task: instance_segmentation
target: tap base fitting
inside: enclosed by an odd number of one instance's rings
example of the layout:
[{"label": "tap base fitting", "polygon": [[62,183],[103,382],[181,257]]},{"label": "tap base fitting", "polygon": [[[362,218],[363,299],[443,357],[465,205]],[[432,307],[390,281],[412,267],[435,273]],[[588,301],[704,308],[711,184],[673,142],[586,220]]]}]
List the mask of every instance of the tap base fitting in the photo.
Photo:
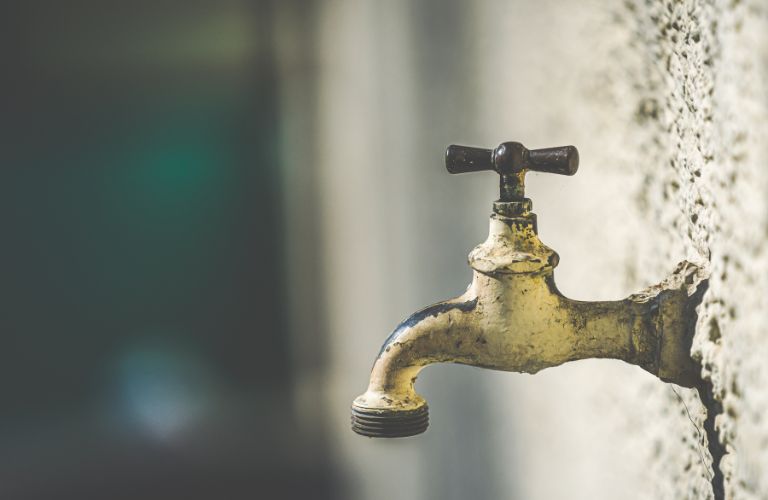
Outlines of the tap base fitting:
[{"label": "tap base fitting", "polygon": [[429,423],[428,406],[425,404],[416,409],[410,410],[371,409],[353,405],[351,411],[351,420],[352,430],[359,435],[378,438],[392,438],[413,436],[425,432]]}]

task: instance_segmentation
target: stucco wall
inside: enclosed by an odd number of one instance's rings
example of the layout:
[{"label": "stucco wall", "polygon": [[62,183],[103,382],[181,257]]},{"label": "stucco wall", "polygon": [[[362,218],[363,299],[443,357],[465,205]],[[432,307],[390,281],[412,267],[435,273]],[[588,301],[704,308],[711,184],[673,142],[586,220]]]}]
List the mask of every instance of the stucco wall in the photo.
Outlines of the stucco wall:
[{"label": "stucco wall", "polygon": [[[768,142],[768,22],[765,2],[662,2],[626,2],[621,7],[595,3],[586,8],[552,3],[550,10],[538,5],[527,14],[529,21],[569,18],[572,24],[562,23],[559,40],[542,40],[544,47],[531,54],[525,77],[545,100],[510,95],[509,100],[537,103],[529,110],[515,106],[516,115],[538,123],[537,113],[553,124],[544,131],[550,141],[565,130],[582,148],[585,170],[593,169],[598,176],[616,176],[614,187],[596,179],[591,188],[577,185],[566,189],[589,193],[590,203],[600,214],[600,231],[625,238],[625,246],[613,241],[583,253],[582,263],[591,252],[605,263],[624,263],[623,277],[635,287],[665,272],[681,257],[711,265],[711,285],[701,308],[693,354],[703,362],[705,378],[712,383],[712,393],[704,395],[711,416],[716,413],[714,433],[696,393],[652,382],[620,381],[629,394],[648,392],[643,406],[624,404],[627,438],[647,461],[645,471],[626,475],[624,485],[636,496],[652,498],[704,498],[720,488],[720,471],[725,476],[725,496],[736,498],[768,498],[768,336],[764,333],[767,318],[766,213]],[[552,72],[538,71],[536,66],[557,61],[561,75],[552,82]],[[578,211],[574,221],[553,213],[567,228],[582,224]],[[722,448],[708,439],[718,438],[726,454],[713,470],[710,449],[719,461]],[[615,213],[615,206],[629,211],[617,217],[603,217],[606,211]],[[616,384],[600,384],[595,390],[613,392]],[[610,196],[595,202],[595,186]],[[618,198],[632,199],[633,206],[626,209]],[[581,36],[591,40],[592,48],[576,40]],[[567,125],[581,119],[581,131]],[[495,83],[487,73],[488,93]],[[605,254],[623,251],[623,258]],[[602,405],[607,413],[615,404]]]},{"label": "stucco wall", "polygon": [[[582,236],[592,247],[575,256],[582,263],[600,260],[601,271],[587,267],[587,274],[575,279],[581,284],[602,276],[607,267],[625,266],[612,275],[634,288],[656,279],[682,257],[711,266],[710,288],[701,307],[693,354],[703,362],[703,375],[712,385],[711,393],[704,393],[712,425],[696,392],[631,377],[596,384],[581,399],[592,400],[603,392],[611,399],[582,410],[591,419],[622,411],[623,437],[632,448],[630,461],[639,469],[624,471],[590,451],[588,473],[599,478],[601,469],[623,474],[624,498],[705,498],[722,488],[721,472],[725,477],[725,495],[730,498],[768,498],[768,335],[764,332],[768,317],[766,195],[768,191],[768,15],[765,2],[637,1],[612,6],[605,2],[575,5],[569,2],[538,3],[523,14],[533,30],[500,29],[507,36],[506,47],[521,47],[537,28],[558,25],[557,37],[535,36],[536,49],[520,55],[512,50],[510,66],[527,70],[503,72],[509,81],[524,79],[534,91],[517,88],[503,99],[510,112],[507,130],[517,127],[544,142],[572,141],[580,145],[583,161],[581,177],[589,186],[576,184],[561,188],[593,209],[587,218],[579,209],[570,212],[538,210],[544,220],[557,220],[556,231],[572,235],[566,228],[591,227],[600,232],[600,244]],[[486,97],[507,82],[498,82],[498,66],[492,62],[483,76]],[[514,6],[505,11],[487,10],[511,28],[517,13]],[[572,240],[556,246],[556,235],[547,232],[545,239],[558,249],[575,244]],[[597,293],[608,286],[592,283],[579,292],[583,294]],[[561,283],[573,279],[564,259],[560,271]],[[538,206],[549,203],[547,194],[534,198]],[[488,116],[499,98],[498,93],[488,101]],[[505,49],[493,44],[497,52],[491,60],[497,62]],[[594,492],[602,498],[607,492],[603,483]],[[505,129],[491,122],[488,133]],[[713,469],[711,451],[719,463]]]},{"label": "stucco wall", "polygon": [[768,318],[766,223],[768,104],[768,15],[765,2],[714,2],[692,1],[639,4],[633,9],[640,49],[646,61],[648,79],[640,82],[654,102],[649,126],[654,129],[651,153],[663,172],[644,164],[648,184],[641,208],[650,218],[660,221],[667,234],[667,248],[678,249],[695,259],[711,262],[710,289],[701,308],[693,353],[704,362],[704,375],[712,382],[715,401],[709,410],[722,413],[716,417],[715,426],[727,453],[719,465],[725,476],[726,496],[734,498],[768,498],[768,348],[765,329]]},{"label": "stucco wall", "polygon": [[[695,499],[712,497],[721,470],[731,498],[768,498],[768,336],[764,331],[768,293],[766,197],[768,190],[768,13],[760,1],[539,1],[426,2],[422,4],[337,1],[324,4],[320,28],[320,93],[318,174],[330,368],[324,382],[331,431],[354,498],[552,498]],[[711,266],[712,278],[701,309],[694,350],[713,386],[708,414],[696,391],[661,383],[639,369],[616,361],[581,361],[529,376],[453,367],[432,367],[419,378],[419,390],[429,398],[433,424],[427,435],[395,444],[364,440],[348,432],[347,403],[364,388],[373,354],[392,326],[418,307],[460,292],[470,276],[463,256],[484,237],[495,186],[492,177],[448,177],[439,162],[443,146],[456,142],[491,147],[505,140],[518,140],[533,148],[575,143],[581,154],[581,171],[573,178],[530,174],[528,185],[543,241],[561,254],[557,283],[566,296],[584,300],[618,299],[663,278],[683,258]],[[716,435],[727,451],[719,469],[713,468],[711,450],[719,458],[720,448],[709,441]]]}]

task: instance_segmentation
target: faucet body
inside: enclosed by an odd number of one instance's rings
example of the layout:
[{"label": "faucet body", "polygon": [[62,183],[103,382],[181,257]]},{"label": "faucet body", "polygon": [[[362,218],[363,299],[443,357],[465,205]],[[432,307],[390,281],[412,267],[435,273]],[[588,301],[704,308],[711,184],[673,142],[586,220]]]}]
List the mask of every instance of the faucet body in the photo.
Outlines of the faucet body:
[{"label": "faucet body", "polygon": [[[665,381],[688,387],[694,387],[699,379],[699,366],[689,355],[696,317],[695,309],[705,288],[703,270],[685,261],[663,282],[622,300],[590,302],[573,300],[562,295],[556,287],[553,272],[559,260],[558,254],[539,241],[534,214],[524,212],[511,218],[495,212],[491,217],[489,238],[470,253],[469,262],[474,271],[471,284],[462,296],[435,304],[413,314],[399,325],[384,343],[373,366],[368,390],[353,403],[353,429],[365,435],[386,436],[393,432],[396,436],[422,432],[426,429],[426,402],[415,392],[414,383],[419,372],[429,364],[450,362],[503,371],[533,373],[571,361],[592,358],[618,359],[638,366]],[[392,429],[392,421],[400,424]]]},{"label": "faucet body", "polygon": [[684,262],[663,282],[622,300],[590,302],[572,300],[562,295],[555,285],[554,270],[559,260],[557,253],[542,243],[537,234],[536,217],[527,198],[495,202],[488,239],[470,252],[469,263],[473,270],[473,279],[465,293],[456,298],[435,304],[415,313],[402,322],[385,341],[373,366],[367,391],[352,404],[352,427],[356,433],[373,437],[402,437],[424,432],[428,424],[427,402],[416,393],[414,385],[419,372],[428,365],[436,363],[456,363],[503,371],[533,373],[571,361],[590,358],[612,358],[636,365],[665,381],[692,388],[699,382],[699,367],[689,354],[696,321],[695,310],[706,288],[705,271],[692,263]]}]

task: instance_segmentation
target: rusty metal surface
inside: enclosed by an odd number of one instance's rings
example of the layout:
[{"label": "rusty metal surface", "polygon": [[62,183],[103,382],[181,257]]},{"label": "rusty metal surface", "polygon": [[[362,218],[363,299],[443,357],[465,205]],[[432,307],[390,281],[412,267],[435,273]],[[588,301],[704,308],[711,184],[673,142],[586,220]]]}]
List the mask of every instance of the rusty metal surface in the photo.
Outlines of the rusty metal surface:
[{"label": "rusty metal surface", "polygon": [[[638,366],[663,380],[691,388],[700,383],[699,367],[689,354],[695,323],[695,310],[706,287],[706,272],[690,262],[682,262],[668,278],[656,285],[622,300],[593,302],[577,301],[563,296],[555,285],[554,270],[559,260],[557,253],[542,243],[537,235],[535,218],[528,199],[505,200],[504,188],[491,218],[488,239],[469,253],[469,264],[474,270],[472,284],[462,296],[430,306],[412,315],[397,327],[382,347],[372,369],[368,390],[354,401],[352,422],[354,432],[371,437],[399,437],[417,434],[427,429],[427,402],[415,392],[414,384],[420,371],[429,364],[450,362],[504,371],[533,373],[571,361],[592,358],[618,359]],[[530,164],[530,153],[519,145],[513,154],[508,153],[511,143],[505,143],[493,152],[492,169],[522,178]],[[578,165],[578,154],[570,147],[539,150],[551,169],[571,175]],[[461,162],[469,162],[468,171],[481,170],[480,149],[450,150],[445,157],[449,169],[461,170]],[[523,184],[516,184],[514,191],[522,195]]]}]

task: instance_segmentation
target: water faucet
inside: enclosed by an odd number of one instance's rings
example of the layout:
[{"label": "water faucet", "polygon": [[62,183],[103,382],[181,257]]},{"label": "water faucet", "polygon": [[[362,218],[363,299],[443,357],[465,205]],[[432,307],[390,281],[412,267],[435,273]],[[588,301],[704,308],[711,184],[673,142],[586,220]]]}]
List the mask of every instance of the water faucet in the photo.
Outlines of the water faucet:
[{"label": "water faucet", "polygon": [[685,260],[663,281],[623,300],[590,302],[570,299],[561,294],[555,284],[553,272],[559,261],[558,254],[540,241],[531,201],[524,194],[525,173],[531,171],[571,175],[577,172],[579,160],[577,149],[571,146],[529,150],[517,142],[505,142],[493,150],[453,145],[446,150],[446,167],[451,174],[492,170],[500,175],[500,198],[494,203],[488,239],[472,250],[468,258],[474,277],[465,293],[458,297],[432,305],[413,314],[397,326],[381,347],[373,366],[367,391],[353,401],[352,408],[352,429],[358,434],[371,437],[406,437],[424,432],[428,425],[428,405],[413,387],[419,372],[428,365],[436,363],[456,363],[503,371],[533,373],[571,361],[592,358],[618,359],[638,366],[662,380],[687,387],[696,387],[700,382],[700,367],[690,354],[696,319],[696,309],[707,286],[706,270]]}]

